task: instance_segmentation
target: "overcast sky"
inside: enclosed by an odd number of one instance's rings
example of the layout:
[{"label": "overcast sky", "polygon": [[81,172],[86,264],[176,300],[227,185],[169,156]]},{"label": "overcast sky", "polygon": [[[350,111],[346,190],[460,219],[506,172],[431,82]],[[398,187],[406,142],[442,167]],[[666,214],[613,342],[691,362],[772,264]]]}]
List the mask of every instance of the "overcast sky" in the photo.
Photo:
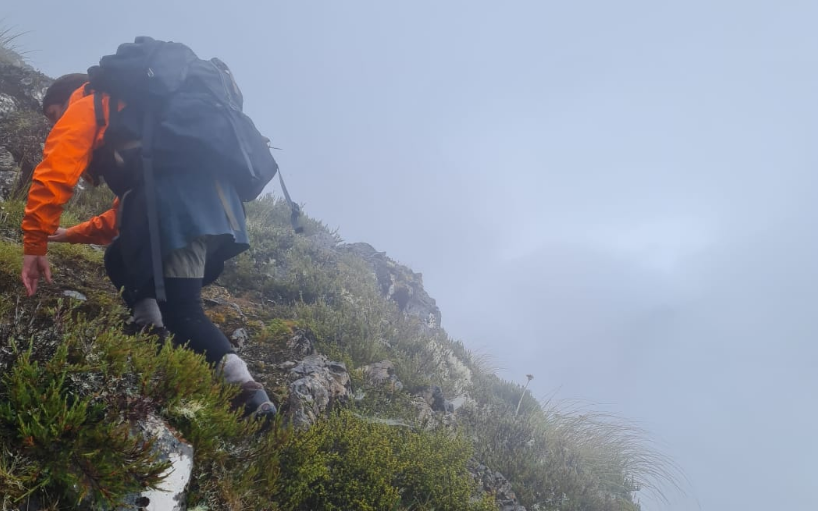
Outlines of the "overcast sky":
[{"label": "overcast sky", "polygon": [[84,70],[137,34],[186,42],[203,57],[218,56],[229,64],[245,94],[247,111],[283,151],[276,154],[293,197],[349,241],[366,241],[423,274],[426,287],[442,308],[444,328],[472,348],[494,354],[504,376],[521,381],[530,371],[534,394],[583,399],[641,423],[689,475],[695,496],[650,509],[725,511],[815,510],[818,449],[818,250],[817,229],[818,5],[813,1],[549,1],[275,2],[151,1],[131,2],[7,0],[3,9],[6,22],[29,32],[22,40],[36,66],[51,76]]}]

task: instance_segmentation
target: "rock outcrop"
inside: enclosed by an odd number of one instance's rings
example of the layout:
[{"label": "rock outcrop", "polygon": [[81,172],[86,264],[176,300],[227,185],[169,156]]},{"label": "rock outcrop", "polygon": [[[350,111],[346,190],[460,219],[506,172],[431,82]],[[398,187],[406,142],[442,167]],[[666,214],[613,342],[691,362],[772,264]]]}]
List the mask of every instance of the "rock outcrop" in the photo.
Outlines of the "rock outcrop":
[{"label": "rock outcrop", "polygon": [[516,495],[512,489],[511,483],[499,472],[495,471],[480,463],[472,460],[470,464],[469,469],[476,481],[482,485],[483,490],[495,496],[499,511],[526,511],[525,507],[519,505]]},{"label": "rock outcrop", "polygon": [[387,386],[392,390],[398,391],[403,389],[403,385],[398,379],[395,373],[395,369],[393,363],[387,359],[383,361],[367,365],[360,368],[361,371],[367,383],[373,386]]},{"label": "rock outcrop", "polygon": [[430,385],[420,390],[419,395],[423,398],[433,411],[437,411],[451,413],[455,412],[453,404],[444,397],[442,389],[438,386],[434,385]]},{"label": "rock outcrop", "polygon": [[166,472],[166,477],[160,484],[158,488],[142,492],[138,495],[133,495],[125,499],[124,504],[133,506],[145,511],[181,511],[185,509],[185,491],[192,474],[193,466],[193,448],[189,443],[180,438],[160,419],[154,416],[149,416],[137,425],[137,431],[147,439],[154,441],[153,448],[158,455],[157,460],[161,462],[170,462],[171,466]]},{"label": "rock outcrop", "polygon": [[414,272],[407,267],[399,264],[388,257],[385,252],[379,252],[370,245],[365,243],[341,244],[341,249],[356,254],[371,265],[375,274],[383,295],[396,303],[401,311],[420,319],[424,325],[430,329],[440,327],[441,323],[441,313],[434,299],[430,297],[423,288],[422,274]]},{"label": "rock outcrop", "polygon": [[[5,49],[0,53],[0,197],[8,197],[9,194],[20,190],[30,177],[33,170],[41,159],[43,143],[50,127],[46,119],[41,113],[41,102],[48,87],[53,81],[24,62],[20,56],[12,51]],[[12,175],[7,172],[20,171]]]},{"label": "rock outcrop", "polygon": [[289,419],[296,428],[306,428],[312,425],[324,414],[333,407],[346,403],[352,394],[351,380],[344,363],[330,361],[325,355],[310,355],[301,361],[289,371],[291,380],[289,387],[288,410]]}]

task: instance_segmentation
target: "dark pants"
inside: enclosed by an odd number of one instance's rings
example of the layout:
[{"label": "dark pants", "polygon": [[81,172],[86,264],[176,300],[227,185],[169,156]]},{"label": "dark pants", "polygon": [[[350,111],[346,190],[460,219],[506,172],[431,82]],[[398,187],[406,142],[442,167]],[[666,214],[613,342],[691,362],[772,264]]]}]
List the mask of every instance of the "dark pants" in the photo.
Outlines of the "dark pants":
[{"label": "dark pants", "polygon": [[[204,354],[209,363],[216,364],[228,353],[233,353],[232,345],[226,337],[209,319],[205,314],[202,307],[201,291],[204,279],[194,278],[165,278],[167,301],[159,303],[165,327],[174,335],[174,343],[181,345],[188,343],[188,347],[197,353]],[[137,292],[129,283],[129,276],[119,240],[115,240],[107,249],[105,255],[105,267],[109,278],[116,288],[123,291],[123,297],[130,310],[140,300],[155,298],[153,285],[141,286]]]}]

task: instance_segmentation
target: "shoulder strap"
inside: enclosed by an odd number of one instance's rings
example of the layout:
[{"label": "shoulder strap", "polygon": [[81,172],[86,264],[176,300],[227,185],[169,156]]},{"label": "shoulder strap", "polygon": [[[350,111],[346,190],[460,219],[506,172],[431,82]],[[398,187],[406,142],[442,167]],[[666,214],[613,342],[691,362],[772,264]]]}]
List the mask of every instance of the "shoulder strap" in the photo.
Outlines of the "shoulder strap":
[{"label": "shoulder strap", "polygon": [[98,127],[104,127],[106,124],[103,106],[103,98],[101,92],[95,91],[94,94],[94,106],[96,121]]},{"label": "shoulder strap", "polygon": [[163,266],[161,252],[156,197],[156,189],[154,180],[153,157],[153,142],[154,114],[153,109],[148,109],[145,114],[143,126],[142,157],[148,226],[150,241],[150,248],[156,299],[160,302],[166,302],[165,285],[163,275]]}]

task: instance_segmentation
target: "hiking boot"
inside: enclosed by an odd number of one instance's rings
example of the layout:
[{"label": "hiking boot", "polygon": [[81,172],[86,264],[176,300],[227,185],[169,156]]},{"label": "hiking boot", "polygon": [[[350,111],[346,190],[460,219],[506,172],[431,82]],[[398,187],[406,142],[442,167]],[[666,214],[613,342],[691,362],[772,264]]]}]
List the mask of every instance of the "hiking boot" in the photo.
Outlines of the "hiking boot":
[{"label": "hiking boot", "polygon": [[140,333],[146,334],[150,336],[155,336],[160,344],[164,344],[164,341],[172,335],[167,328],[163,326],[158,328],[154,325],[139,326],[134,322],[132,321],[127,323],[123,327],[123,334],[130,336],[135,336]]},{"label": "hiking boot", "polygon": [[273,418],[277,412],[275,405],[270,400],[264,389],[263,384],[253,381],[249,381],[242,384],[240,393],[232,400],[232,407],[235,409],[243,406],[244,410],[243,417],[258,418],[268,420]]}]

